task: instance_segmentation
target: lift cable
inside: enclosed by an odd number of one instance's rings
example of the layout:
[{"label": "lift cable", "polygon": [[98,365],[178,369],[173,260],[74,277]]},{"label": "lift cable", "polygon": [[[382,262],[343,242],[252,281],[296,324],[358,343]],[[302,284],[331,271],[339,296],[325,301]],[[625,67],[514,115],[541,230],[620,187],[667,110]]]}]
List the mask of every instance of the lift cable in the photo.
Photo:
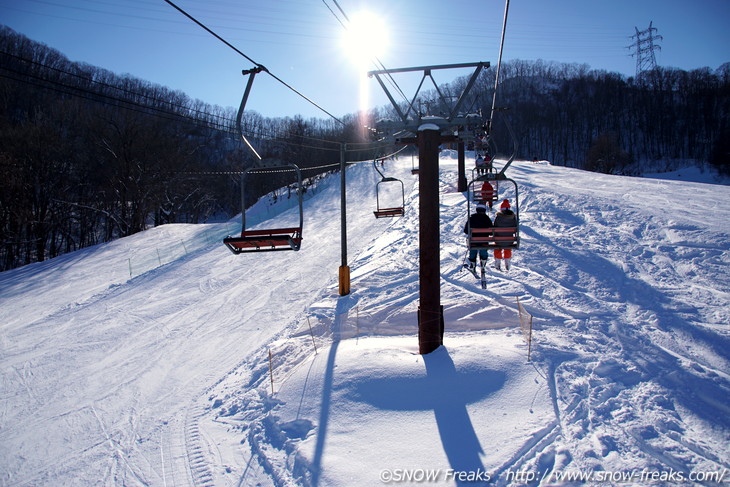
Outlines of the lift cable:
[{"label": "lift cable", "polygon": [[[231,170],[229,171],[175,171],[174,174],[193,175],[239,175],[244,173],[244,170]],[[341,163],[337,163],[327,164],[316,166],[300,168],[302,172],[316,170],[341,167]],[[266,171],[265,167],[260,169],[249,169],[248,173],[269,172],[291,172],[295,169],[280,169],[272,171],[270,170]],[[408,148],[405,146],[395,151],[383,156],[376,157],[375,159],[386,159],[397,156],[401,152]],[[346,162],[345,165],[350,166],[360,164],[371,163],[372,159],[368,159],[366,160]],[[375,150],[377,147],[373,147]]]},{"label": "lift cable", "polygon": [[219,40],[249,61],[283,85],[320,110],[345,127],[346,124],[339,119],[306,96],[272,73],[264,66],[262,64],[258,63],[231,44],[202,23],[189,14],[170,0],[163,0]]},{"label": "lift cable", "polygon": [[489,125],[487,135],[488,137],[491,127],[491,123],[493,119],[495,110],[497,92],[499,81],[500,72],[503,50],[506,30],[508,13],[509,7],[509,0],[506,0],[500,45],[500,48],[495,78],[495,84],[492,103],[490,116],[489,121]]},{"label": "lift cable", "polygon": [[[225,133],[237,133],[228,126],[233,125],[235,120],[203,111],[168,102],[162,102],[168,106],[194,112],[202,116],[214,118],[220,120],[215,122],[183,115],[162,107],[136,102],[129,99],[105,94],[78,86],[51,80],[37,75],[4,67],[0,69],[0,77],[17,82],[100,103],[168,120],[198,125],[202,124]],[[308,148],[322,151],[339,152],[340,142],[306,135],[289,133],[265,133],[261,131],[246,130],[246,135],[271,142],[294,147]],[[35,65],[54,70],[64,75],[72,76],[91,83],[122,91],[128,95],[148,99],[153,102],[158,100],[145,94],[119,88],[109,84],[103,83],[39,63],[34,63]],[[294,137],[321,143],[336,145],[336,147],[324,147],[286,140],[287,137]],[[362,149],[348,149],[351,150],[371,150],[370,143],[348,143],[349,146],[362,145]],[[23,61],[32,62],[22,58],[17,58]]]}]

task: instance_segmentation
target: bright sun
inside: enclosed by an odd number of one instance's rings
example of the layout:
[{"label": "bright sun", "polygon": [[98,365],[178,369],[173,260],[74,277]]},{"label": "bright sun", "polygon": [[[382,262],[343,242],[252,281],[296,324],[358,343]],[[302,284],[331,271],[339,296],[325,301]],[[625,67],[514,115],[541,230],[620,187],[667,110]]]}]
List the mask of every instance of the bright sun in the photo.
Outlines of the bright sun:
[{"label": "bright sun", "polygon": [[346,54],[352,61],[357,66],[361,69],[365,69],[372,64],[374,58],[382,56],[386,51],[388,44],[388,30],[386,24],[382,19],[370,12],[366,11],[361,11],[350,17],[350,21],[346,26],[347,28],[343,40],[343,44]]}]

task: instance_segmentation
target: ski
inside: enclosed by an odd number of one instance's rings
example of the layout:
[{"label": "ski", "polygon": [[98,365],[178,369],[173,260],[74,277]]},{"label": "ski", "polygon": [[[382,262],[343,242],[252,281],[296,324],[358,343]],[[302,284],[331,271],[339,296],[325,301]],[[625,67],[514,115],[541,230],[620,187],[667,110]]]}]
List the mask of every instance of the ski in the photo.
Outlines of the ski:
[{"label": "ski", "polygon": [[463,264],[463,268],[469,271],[476,279],[480,279],[480,278],[476,271],[476,268],[472,268],[467,264]]},{"label": "ski", "polygon": [[481,288],[486,289],[487,287],[486,272],[486,264],[482,263],[480,266],[480,274],[477,273],[477,268],[470,268],[468,264],[463,264],[463,268],[467,270],[478,280],[480,280]]}]

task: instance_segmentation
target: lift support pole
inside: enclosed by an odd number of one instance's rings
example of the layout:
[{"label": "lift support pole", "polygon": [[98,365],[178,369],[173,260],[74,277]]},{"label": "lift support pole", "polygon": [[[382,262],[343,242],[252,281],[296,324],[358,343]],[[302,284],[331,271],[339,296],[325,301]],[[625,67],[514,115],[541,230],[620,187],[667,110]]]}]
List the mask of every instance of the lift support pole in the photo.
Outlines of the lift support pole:
[{"label": "lift support pole", "polygon": [[457,154],[458,159],[457,170],[458,175],[457,178],[457,189],[459,192],[463,192],[467,191],[468,187],[467,188],[468,183],[466,178],[465,165],[465,145],[463,140],[459,140],[457,147],[458,147]]},{"label": "lift support pole", "polygon": [[[488,62],[394,69],[368,72],[369,77],[375,76],[391,102],[400,119],[398,122],[380,124],[381,129],[394,129],[400,132],[409,132],[418,136],[398,139],[400,144],[417,144],[419,149],[419,265],[420,300],[418,313],[419,331],[419,354],[428,354],[442,345],[444,330],[443,308],[440,302],[440,232],[439,209],[439,145],[446,142],[459,142],[459,137],[452,135],[440,135],[444,132],[453,133],[455,127],[468,126],[471,122],[469,117],[461,115],[462,108],[466,103],[467,96],[476,81],[481,70],[490,66]],[[421,82],[407,110],[403,111],[390,94],[380,75],[415,71],[423,71]],[[432,70],[475,67],[472,75],[457,101],[452,107],[448,104],[432,76]],[[433,117],[423,116],[414,109],[414,103],[426,77],[433,81],[443,107],[449,108],[448,113],[445,117]],[[460,152],[463,159],[463,144]],[[462,184],[466,182],[462,175]]]},{"label": "lift support pole", "polygon": [[420,272],[419,276],[420,290],[419,321],[419,354],[426,354],[436,350],[443,342],[444,323],[442,307],[440,301],[440,233],[439,210],[439,147],[441,136],[438,127],[434,129],[419,130],[417,137],[418,143],[420,168],[419,183],[419,259]]},{"label": "lift support pole", "polygon": [[346,212],[346,167],[345,160],[347,143],[340,143],[340,174],[341,196],[341,206],[340,210],[341,220],[341,265],[338,270],[339,284],[338,288],[340,297],[350,294],[350,270],[347,259],[347,235]]},{"label": "lift support pole", "polygon": [[420,300],[418,312],[419,335],[419,354],[427,354],[437,349],[443,342],[444,327],[443,308],[440,302],[440,234],[439,195],[439,147],[442,143],[459,141],[455,136],[442,136],[437,125],[425,124],[418,129],[417,137],[398,139],[401,144],[417,144],[419,151],[419,272]]}]

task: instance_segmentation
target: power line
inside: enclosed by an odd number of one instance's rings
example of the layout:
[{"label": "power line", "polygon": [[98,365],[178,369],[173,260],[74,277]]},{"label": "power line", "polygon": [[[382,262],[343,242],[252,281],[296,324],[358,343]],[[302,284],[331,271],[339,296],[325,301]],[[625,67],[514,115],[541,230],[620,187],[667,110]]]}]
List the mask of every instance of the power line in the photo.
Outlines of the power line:
[{"label": "power line", "polygon": [[[0,78],[4,78],[92,101],[122,108],[142,114],[155,116],[166,120],[196,124],[206,121],[185,116],[160,108],[134,102],[130,100],[103,94],[79,87],[51,80],[4,67],[3,70],[21,76],[19,77],[0,73]],[[314,146],[285,140],[286,137],[298,137],[326,143],[340,145],[339,142],[316,138],[304,135],[288,133],[278,135],[247,131],[247,135],[272,142],[290,146],[315,149],[326,152],[339,152],[340,148],[330,148]],[[229,175],[242,174],[242,171],[214,171],[186,172],[182,171],[181,174],[190,174]],[[388,148],[390,144],[368,143],[366,147],[351,150],[360,152],[373,151]],[[318,170],[333,167],[339,167],[340,163],[301,168],[303,170]],[[235,133],[233,129],[216,123],[213,128],[222,132]],[[233,124],[233,119],[220,118]],[[401,150],[384,157],[391,157]],[[143,97],[147,95],[136,94]],[[32,81],[27,78],[36,80]]]},{"label": "power line", "polygon": [[[295,169],[283,169],[271,170],[264,167],[259,169],[240,170],[220,171],[176,171],[175,174],[198,175],[238,175],[246,173],[258,174],[265,173],[272,173],[295,172]],[[305,167],[301,168],[301,172],[341,167],[341,162],[336,163],[326,164],[317,166]],[[396,156],[401,152],[408,148],[404,146],[397,150],[386,155],[379,156],[373,159],[387,159]],[[361,164],[370,164],[372,159],[366,159],[366,160],[346,162],[345,165],[350,166]],[[366,149],[360,149],[359,151],[383,149],[391,146],[387,145],[380,146],[374,145]]]},{"label": "power line", "polygon": [[[20,62],[56,73],[60,79],[55,80],[27,71],[12,68],[9,63],[3,63],[0,67],[7,74],[0,73],[0,77],[93,101],[159,117],[164,119],[198,124],[203,123],[220,131],[234,134],[235,119],[193,108],[188,106],[159,99],[159,98],[101,81],[0,50],[0,55],[6,56]],[[254,131],[249,129],[244,132],[251,137],[292,146],[330,151],[339,151],[340,142],[291,132],[265,132],[261,130]],[[69,77],[89,86],[97,86],[102,89],[111,90],[121,95],[117,96],[88,88],[83,86],[62,81],[63,77]],[[335,148],[328,148],[287,141],[286,138],[300,138],[305,140],[339,146]],[[195,114],[199,117],[191,117],[180,112]],[[142,103],[134,100],[143,100],[148,103]]]},{"label": "power line", "polygon": [[232,133],[231,129],[214,122],[191,118],[162,108],[141,104],[130,100],[112,96],[56,81],[51,80],[6,68],[1,69],[19,76],[18,78],[12,74],[6,74],[0,73],[0,77],[35,86],[41,88],[76,97],[145,114],[172,121],[191,123],[197,125],[204,123],[208,126],[220,131]]},{"label": "power line", "polygon": [[[14,74],[66,89],[65,91],[54,89],[66,94],[77,95],[81,93],[117,102],[124,103],[160,113],[190,120],[201,121],[175,112],[175,109],[200,115],[208,118],[207,123],[211,124],[211,119],[216,119],[212,124],[218,127],[225,127],[227,123],[233,123],[231,119],[168,101],[163,101],[158,98],[100,81],[19,56],[0,50],[0,54],[21,62],[52,71],[60,75],[76,79],[84,83],[95,86],[116,91],[135,99],[142,99],[147,100],[149,104],[138,103],[128,98],[122,98],[97,91],[90,90],[83,87],[52,80],[48,78],[28,72],[10,68],[8,64],[4,64],[1,69]],[[30,83],[27,79],[14,78],[6,75],[5,77],[17,81]],[[38,83],[31,83],[40,86],[45,86]],[[93,99],[83,95],[82,98]],[[77,94],[67,90],[74,90]],[[164,107],[154,105],[163,105]]]}]

